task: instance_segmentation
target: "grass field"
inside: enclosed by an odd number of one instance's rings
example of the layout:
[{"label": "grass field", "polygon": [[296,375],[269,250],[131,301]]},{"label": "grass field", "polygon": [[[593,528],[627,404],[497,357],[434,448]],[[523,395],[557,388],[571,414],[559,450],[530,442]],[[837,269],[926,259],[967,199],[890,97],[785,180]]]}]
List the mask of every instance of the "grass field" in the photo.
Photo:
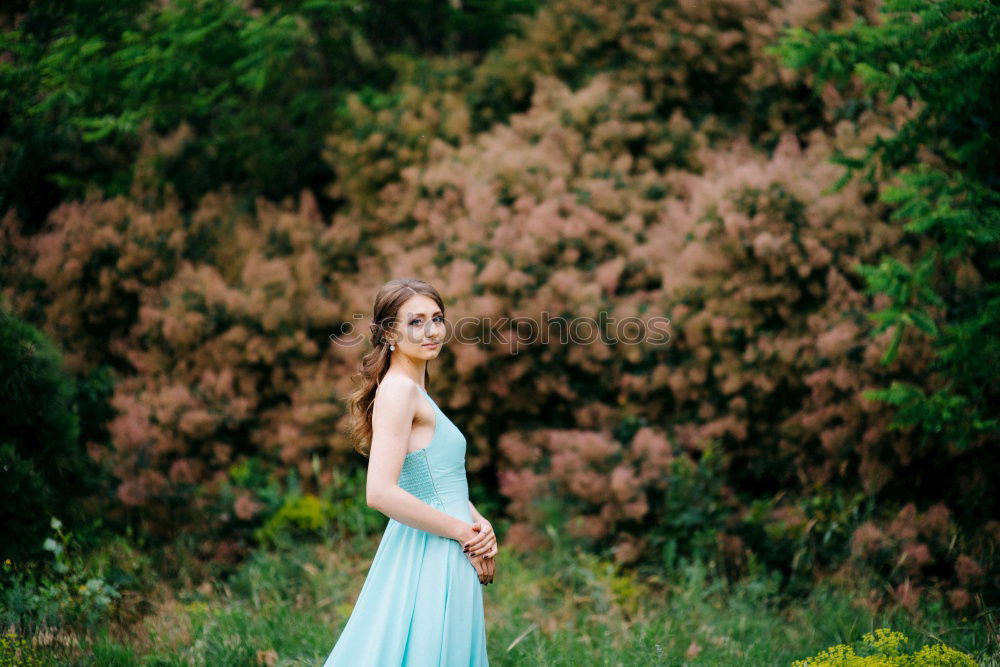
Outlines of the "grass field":
[{"label": "grass field", "polygon": [[[831,583],[818,585],[806,599],[782,600],[775,582],[759,575],[731,585],[720,581],[705,564],[692,563],[662,576],[640,579],[596,557],[566,547],[528,554],[500,553],[495,584],[484,589],[490,665],[787,665],[833,644],[853,642],[874,628],[889,627],[907,634],[910,649],[940,642],[969,653],[981,664],[999,664],[989,628],[995,616],[957,617],[940,605],[926,604],[915,618],[901,609],[874,614],[853,600],[862,595]],[[113,625],[93,638],[75,638],[73,649],[57,649],[58,640],[38,654],[42,661],[54,660],[61,664],[141,665],[320,665],[330,651],[360,588],[378,540],[376,536],[339,544],[302,544],[257,552],[230,577],[189,585],[156,587],[144,614],[129,626]]]}]

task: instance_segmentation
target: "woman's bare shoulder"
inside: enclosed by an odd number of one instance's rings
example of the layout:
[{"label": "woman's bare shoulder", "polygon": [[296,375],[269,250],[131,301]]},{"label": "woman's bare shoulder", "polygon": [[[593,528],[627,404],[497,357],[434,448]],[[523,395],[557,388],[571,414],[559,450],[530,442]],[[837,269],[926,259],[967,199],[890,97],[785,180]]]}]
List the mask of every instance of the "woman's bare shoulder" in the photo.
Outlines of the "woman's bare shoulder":
[{"label": "woman's bare shoulder", "polygon": [[415,398],[419,392],[419,387],[409,377],[401,376],[386,376],[380,381],[378,389],[376,390],[375,399],[376,404],[383,403],[399,405]]}]

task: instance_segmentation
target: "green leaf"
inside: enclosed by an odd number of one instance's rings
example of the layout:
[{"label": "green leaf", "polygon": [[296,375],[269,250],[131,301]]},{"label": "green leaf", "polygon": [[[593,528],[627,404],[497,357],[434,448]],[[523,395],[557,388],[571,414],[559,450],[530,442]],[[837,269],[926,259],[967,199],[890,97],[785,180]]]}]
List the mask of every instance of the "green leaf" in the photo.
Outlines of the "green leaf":
[{"label": "green leaf", "polygon": [[938,333],[938,328],[928,314],[923,311],[915,310],[910,313],[913,322],[919,329],[932,336],[936,336]]}]

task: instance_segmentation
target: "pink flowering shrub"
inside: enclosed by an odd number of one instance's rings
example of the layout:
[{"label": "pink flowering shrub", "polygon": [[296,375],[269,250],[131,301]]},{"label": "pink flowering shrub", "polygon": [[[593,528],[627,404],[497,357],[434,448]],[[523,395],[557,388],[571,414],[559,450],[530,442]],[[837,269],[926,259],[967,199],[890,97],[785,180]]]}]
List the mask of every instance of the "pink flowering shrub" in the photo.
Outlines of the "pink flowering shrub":
[{"label": "pink flowering shrub", "polygon": [[[325,158],[338,176],[329,193],[356,206],[367,206],[387,183],[398,181],[405,167],[426,161],[435,143],[459,144],[533,106],[539,78],[557,78],[576,91],[603,73],[620,85],[642,90],[659,122],[680,110],[686,117],[705,121],[703,129],[712,137],[745,133],[767,145],[775,144],[783,132],[835,123],[845,95],[828,85],[819,98],[811,92],[812,75],[784,67],[768,50],[785,26],[832,29],[862,18],[877,23],[879,2],[856,0],[841,3],[771,2],[764,0],[705,0],[670,3],[625,3],[606,0],[559,0],[544,4],[523,26],[522,34],[508,37],[501,48],[490,52],[478,63],[465,56],[413,60],[402,57],[392,59],[401,83],[392,95],[368,101],[361,95],[352,95],[339,125],[328,137]],[[623,137],[635,148],[642,150],[661,169],[670,156],[655,140],[639,135]]]},{"label": "pink flowering shrub", "polygon": [[[842,172],[827,160],[835,149],[850,153],[890,126],[890,115],[866,114],[858,132],[846,121],[831,135],[816,131],[803,142],[786,133],[770,157],[739,141],[720,145],[676,112],[664,128],[640,91],[599,76],[575,93],[554,79],[537,80],[531,109],[462,146],[435,145],[428,165],[405,169],[400,182],[387,184],[371,214],[396,230],[407,219],[415,224],[394,241],[396,266],[416,272],[431,257],[430,280],[453,285],[454,315],[543,318],[543,313],[594,316],[603,309],[618,319],[664,313],[671,317],[671,344],[611,345],[601,338],[571,345],[453,345],[450,407],[463,411],[472,399],[469,386],[488,388],[468,410],[474,469],[490,460],[490,445],[474,427],[506,413],[512,422],[537,424],[536,437],[503,435],[498,441],[501,493],[508,497],[519,542],[536,544],[546,515],[541,497],[556,498],[573,534],[596,542],[617,535],[628,558],[658,557],[641,538],[656,534],[649,507],[672,511],[649,501],[653,480],[672,480],[673,470],[641,463],[632,443],[610,435],[621,419],[608,403],[661,431],[673,460],[693,462],[715,445],[726,484],[748,494],[831,486],[907,499],[906,484],[931,485],[936,468],[919,466],[907,433],[889,430],[890,413],[861,399],[861,392],[895,377],[917,378],[927,372],[920,340],[907,341],[906,354],[887,367],[877,363],[889,341],[868,336],[871,301],[853,268],[898,244],[900,235],[861,183],[830,197],[823,192]],[[786,538],[815,555],[802,566],[831,567],[849,550],[850,533],[842,523],[829,558],[818,557],[823,531]],[[715,545],[738,561],[748,549],[766,549],[750,530],[738,544],[729,528],[720,528]],[[858,505],[853,501],[838,512],[857,518]],[[710,502],[729,508],[725,488]],[[526,374],[526,368],[546,364],[547,374]],[[599,445],[607,450],[602,459],[586,453]],[[650,159],[650,153],[671,156],[664,164]],[[895,107],[886,114],[907,114],[912,110]],[[780,515],[757,523],[784,522]],[[516,391],[528,379],[532,391]],[[631,153],[634,140],[646,151]]]},{"label": "pink flowering shrub", "polygon": [[785,130],[831,119],[840,97],[830,86],[823,100],[814,99],[805,74],[780,66],[767,50],[786,26],[833,29],[862,17],[877,23],[879,3],[863,0],[839,3],[769,2],[762,0],[694,0],[671,3],[627,3],[606,1],[561,0],[545,4],[525,27],[523,37],[509,37],[503,48],[488,57],[475,73],[469,87],[475,113],[473,123],[485,128],[497,119],[497,110],[520,109],[528,103],[535,75],[557,77],[575,89],[586,86],[595,72],[610,72],[617,83],[640,86],[658,113],[665,117],[680,107],[690,117],[699,119],[709,113],[768,143],[773,143]]},{"label": "pink flowering shrub", "polygon": [[[891,520],[881,525],[869,521],[859,526],[852,535],[851,550],[855,561],[871,567],[892,585],[894,599],[905,608],[915,609],[921,597],[928,593],[943,600],[956,611],[966,610],[972,606],[976,595],[988,594],[991,585],[986,569],[978,559],[988,559],[1000,544],[1000,522],[991,521],[970,540],[952,520],[952,512],[942,503],[937,503],[920,512],[913,502],[906,504]],[[927,588],[937,582],[946,582],[952,587],[945,591]]]},{"label": "pink flowering shrub", "polygon": [[[91,455],[105,462],[119,481],[116,497],[125,508],[141,507],[149,530],[168,529],[178,522],[200,522],[219,499],[219,484],[228,481],[230,466],[249,456],[264,459],[278,479],[292,469],[301,477],[314,477],[313,456],[328,457],[334,450],[342,461],[351,447],[338,423],[343,413],[339,383],[350,371],[337,356],[320,356],[343,315],[342,293],[325,268],[349,263],[351,243],[357,232],[321,221],[311,195],[305,193],[296,208],[259,201],[255,217],[246,216],[226,195],[208,195],[192,215],[183,218],[173,203],[153,212],[125,198],[64,204],[51,215],[50,231],[23,241],[22,270],[37,281],[38,291],[7,295],[25,308],[33,302],[44,304],[47,332],[61,343],[75,367],[108,362],[124,369],[110,401],[117,415],[108,425],[111,449],[90,443]],[[244,494],[217,516],[253,518],[262,508]],[[328,466],[314,483],[331,479]]]},{"label": "pink flowering shrub", "polygon": [[738,504],[706,456],[696,463],[689,455],[674,452],[665,434],[645,425],[634,431],[625,446],[606,432],[549,429],[530,432],[507,432],[499,441],[501,460],[500,491],[511,500],[508,510],[517,520],[511,527],[507,539],[513,549],[532,549],[545,542],[541,528],[550,524],[588,546],[610,545],[618,563],[648,561],[651,553],[660,554],[670,567],[680,555],[721,553],[735,564],[743,562],[742,540],[737,536],[725,533],[727,519],[733,515]]},{"label": "pink flowering shrub", "polygon": [[[9,217],[0,231],[20,251],[5,292],[23,313],[35,308],[78,366],[111,362],[121,369],[109,450],[92,447],[120,480],[117,499],[159,528],[208,516],[249,523],[265,516],[267,503],[232,477],[251,458],[279,478],[295,470],[310,493],[335,482],[335,470],[358,464],[347,441],[342,402],[363,347],[348,336],[384,279],[416,275],[442,290],[450,323],[477,317],[432,365],[432,392],[467,436],[469,476],[497,486],[513,524],[506,539],[512,547],[542,546],[550,523],[593,548],[611,547],[618,561],[659,566],[693,554],[717,556],[730,573],[744,572],[752,558],[807,578],[849,559],[889,577],[899,603],[910,606],[928,588],[943,585],[956,608],[996,583],[997,522],[962,508],[983,495],[991,471],[977,452],[960,455],[940,444],[918,445],[907,431],[890,429],[891,412],[862,398],[863,391],[903,378],[917,383],[929,373],[925,343],[916,336],[890,366],[879,364],[889,340],[869,335],[875,303],[854,268],[887,252],[910,253],[872,187],[856,181],[833,196],[824,192],[843,172],[828,161],[835,152],[854,155],[915,111],[901,103],[852,115],[832,90],[816,100],[802,75],[779,68],[765,50],[783,25],[830,26],[874,13],[876,2],[770,4],[756,0],[633,4],[560,0],[541,9],[523,33],[481,62],[437,61],[418,71],[401,61],[402,82],[389,103],[353,100],[325,144],[342,208],[325,220],[308,192],[296,202],[241,204],[223,193],[210,194],[192,213],[181,213],[169,195],[158,205],[140,191],[130,198],[67,203],[55,212],[44,235],[24,240]],[[551,319],[590,321],[566,344]],[[865,499],[874,499],[890,516],[863,513]],[[959,552],[942,551],[955,538]]]}]

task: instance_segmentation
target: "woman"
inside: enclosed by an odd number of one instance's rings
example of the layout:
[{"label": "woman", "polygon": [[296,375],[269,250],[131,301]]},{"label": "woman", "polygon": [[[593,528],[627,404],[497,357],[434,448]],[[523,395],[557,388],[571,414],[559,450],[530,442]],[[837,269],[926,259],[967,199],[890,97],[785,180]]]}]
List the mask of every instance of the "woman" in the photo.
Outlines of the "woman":
[{"label": "woman", "polygon": [[355,448],[369,459],[366,489],[368,505],[388,515],[389,521],[351,615],[324,667],[415,665],[488,665],[481,585],[492,583],[497,546],[494,531],[469,500],[465,468],[466,439],[427,392],[427,362],[439,355],[445,330],[443,301],[435,289],[421,280],[403,279],[386,282],[375,299],[372,329],[373,350],[362,359],[362,385],[350,400]]}]

